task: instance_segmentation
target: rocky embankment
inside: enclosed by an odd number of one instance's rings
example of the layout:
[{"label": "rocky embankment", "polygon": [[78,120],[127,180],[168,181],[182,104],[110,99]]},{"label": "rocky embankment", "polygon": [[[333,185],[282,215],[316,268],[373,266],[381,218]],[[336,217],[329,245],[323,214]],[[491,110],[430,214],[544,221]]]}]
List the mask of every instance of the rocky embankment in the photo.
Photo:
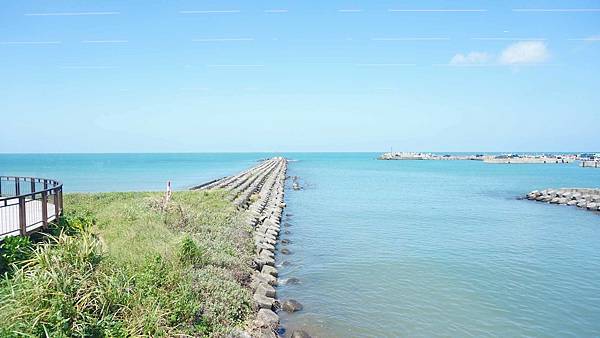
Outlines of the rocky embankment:
[{"label": "rocky embankment", "polygon": [[527,199],[536,201],[562,205],[575,206],[592,211],[600,211],[600,189],[568,188],[562,188],[560,189],[548,189],[540,191],[533,191],[525,195]]},{"label": "rocky embankment", "polygon": [[[250,285],[258,310],[253,331],[250,336],[276,338],[279,325],[279,317],[275,311],[298,303],[292,300],[281,302],[276,298],[276,291],[278,271],[275,265],[275,253],[280,231],[280,226],[284,206],[284,186],[287,168],[287,160],[280,157],[264,160],[258,165],[234,176],[224,178],[199,187],[199,189],[224,189],[230,192],[229,197],[235,205],[246,210],[247,222],[254,227],[253,239],[256,246],[256,255],[253,262],[254,272],[251,277]],[[239,337],[249,337],[249,333],[238,333]]]}]

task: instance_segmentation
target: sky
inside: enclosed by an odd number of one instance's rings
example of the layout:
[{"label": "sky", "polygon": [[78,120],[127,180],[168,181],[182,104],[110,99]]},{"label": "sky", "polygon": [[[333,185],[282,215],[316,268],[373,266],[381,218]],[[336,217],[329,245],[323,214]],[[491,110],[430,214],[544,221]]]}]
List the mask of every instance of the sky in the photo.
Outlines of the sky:
[{"label": "sky", "polygon": [[600,0],[524,1],[403,1],[297,1],[279,0],[243,1],[129,1],[22,0],[1,2],[0,16],[0,152],[242,152],[269,151],[445,151],[600,151]]}]

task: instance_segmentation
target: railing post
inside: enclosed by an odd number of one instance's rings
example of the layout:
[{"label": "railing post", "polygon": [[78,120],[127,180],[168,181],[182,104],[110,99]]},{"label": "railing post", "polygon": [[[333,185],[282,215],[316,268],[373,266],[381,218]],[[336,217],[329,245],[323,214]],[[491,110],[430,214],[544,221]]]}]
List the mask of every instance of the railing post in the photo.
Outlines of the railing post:
[{"label": "railing post", "polygon": [[59,188],[60,200],[60,212],[62,215],[63,207],[63,193],[62,188],[63,187]]},{"label": "railing post", "polygon": [[47,229],[48,227],[48,209],[47,211],[48,198],[47,191],[44,191],[40,194],[42,194],[42,220],[44,229]]},{"label": "railing post", "polygon": [[26,210],[25,197],[19,197],[19,201],[18,205],[19,209],[19,225],[20,233],[23,237],[27,234],[26,223]]},{"label": "railing post", "polygon": [[[30,179],[31,183],[31,192],[33,195],[36,191],[35,186],[35,179],[33,178]],[[35,197],[35,196],[36,195],[32,196]],[[36,198],[31,198],[34,199]]]},{"label": "railing post", "polygon": [[16,196],[20,195],[20,184],[19,180],[20,181],[18,177],[15,177],[15,194]]},{"label": "railing post", "polygon": [[58,193],[58,189],[55,189],[54,192],[54,200],[55,214],[55,218],[58,219],[58,216],[60,211],[59,200]]}]

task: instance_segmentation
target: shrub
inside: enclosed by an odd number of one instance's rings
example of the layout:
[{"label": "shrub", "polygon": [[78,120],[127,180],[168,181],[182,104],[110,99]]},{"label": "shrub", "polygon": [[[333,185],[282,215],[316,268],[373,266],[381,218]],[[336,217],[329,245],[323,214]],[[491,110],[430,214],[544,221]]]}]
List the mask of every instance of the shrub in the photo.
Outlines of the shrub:
[{"label": "shrub", "polygon": [[201,267],[206,263],[206,259],[204,251],[198,247],[192,238],[186,235],[182,240],[179,246],[178,256],[180,261],[185,264],[196,265],[194,266]]},{"label": "shrub", "polygon": [[18,266],[20,265],[31,256],[33,246],[29,237],[16,236],[12,237],[7,237],[0,242],[0,274],[9,273],[10,275],[12,265]]}]

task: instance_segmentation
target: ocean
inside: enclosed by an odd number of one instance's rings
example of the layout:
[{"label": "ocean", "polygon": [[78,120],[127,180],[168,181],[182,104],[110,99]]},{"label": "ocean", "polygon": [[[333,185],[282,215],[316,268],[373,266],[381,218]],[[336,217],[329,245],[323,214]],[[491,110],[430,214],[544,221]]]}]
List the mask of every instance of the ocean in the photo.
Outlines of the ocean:
[{"label": "ocean", "polygon": [[278,286],[278,295],[281,299],[294,298],[303,304],[304,310],[290,315],[282,314],[282,326],[288,332],[299,327],[318,337],[501,337],[532,336],[539,337],[600,337],[600,214],[572,208],[518,199],[531,190],[553,187],[600,187],[600,169],[581,168],[576,165],[506,165],[467,161],[377,161],[377,153],[300,153],[280,154],[245,153],[241,154],[94,154],[0,155],[0,175],[28,175],[55,178],[64,182],[66,192],[163,190],[167,180],[172,180],[174,188],[180,190],[239,171],[255,164],[257,160],[274,155],[291,158],[288,175],[299,176],[303,190],[287,189],[285,217],[282,238],[290,239],[290,255],[277,255],[281,282],[297,277],[299,284]]}]

